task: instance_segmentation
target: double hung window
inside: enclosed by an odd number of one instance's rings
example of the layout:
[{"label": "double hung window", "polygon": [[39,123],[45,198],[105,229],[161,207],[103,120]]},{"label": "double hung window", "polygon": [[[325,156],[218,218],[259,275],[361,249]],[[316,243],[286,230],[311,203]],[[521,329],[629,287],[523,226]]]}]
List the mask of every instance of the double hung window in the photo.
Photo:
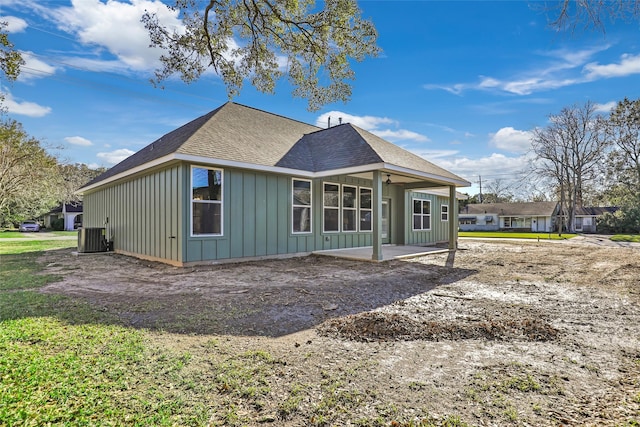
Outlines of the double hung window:
[{"label": "double hung window", "polygon": [[222,235],[223,189],[223,171],[219,169],[192,166],[191,171],[191,223],[192,227],[191,232],[192,235]]},{"label": "double hung window", "polygon": [[323,232],[339,232],[340,230],[339,224],[340,212],[340,185],[331,183],[323,183]]},{"label": "double hung window", "polygon": [[448,215],[449,217],[448,209],[448,205],[441,205],[441,221],[444,222],[448,222]]},{"label": "double hung window", "polygon": [[294,233],[309,233],[313,230],[311,229],[312,201],[312,181],[293,179],[292,184],[292,224],[293,222],[292,231]]},{"label": "double hung window", "polygon": [[358,227],[356,219],[357,215],[357,187],[344,185],[342,187],[342,231],[349,232],[354,232],[358,230]]},{"label": "double hung window", "polygon": [[372,231],[372,189],[368,188],[361,187],[359,190],[359,196],[360,227],[360,231]]},{"label": "double hung window", "polygon": [[431,204],[430,200],[413,199],[413,230],[430,230],[431,228],[430,224],[431,214],[430,210]]}]

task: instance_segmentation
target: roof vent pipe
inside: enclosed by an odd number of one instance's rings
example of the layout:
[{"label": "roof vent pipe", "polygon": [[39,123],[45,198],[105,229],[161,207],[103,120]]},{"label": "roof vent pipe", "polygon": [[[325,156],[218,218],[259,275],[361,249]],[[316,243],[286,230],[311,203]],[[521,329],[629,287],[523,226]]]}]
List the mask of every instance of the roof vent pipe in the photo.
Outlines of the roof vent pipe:
[{"label": "roof vent pipe", "polygon": [[327,128],[330,128],[331,126],[331,118],[332,117],[328,116]]},{"label": "roof vent pipe", "polygon": [[339,117],[338,121],[339,119],[339,124],[342,124],[342,117]]}]

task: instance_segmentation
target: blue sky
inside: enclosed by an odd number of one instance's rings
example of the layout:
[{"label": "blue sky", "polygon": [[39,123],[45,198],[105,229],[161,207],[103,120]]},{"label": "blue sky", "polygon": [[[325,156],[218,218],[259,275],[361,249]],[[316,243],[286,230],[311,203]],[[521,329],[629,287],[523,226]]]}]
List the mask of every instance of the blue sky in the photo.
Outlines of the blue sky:
[{"label": "blue sky", "polygon": [[[383,54],[356,64],[351,101],[329,105],[317,112],[306,111],[306,100],[294,98],[285,80],[278,83],[275,95],[261,94],[247,84],[236,102],[325,127],[329,116],[363,127],[475,183],[462,191],[477,194],[479,175],[485,185],[497,180],[513,186],[515,192],[527,186],[519,172],[532,162],[528,151],[533,128],[546,126],[548,115],[558,113],[562,108],[591,101],[605,113],[622,98],[640,98],[640,29],[638,23],[607,23],[606,32],[555,33],[547,27],[547,17],[525,1],[447,1],[360,1],[363,15],[375,21]],[[175,128],[227,102],[226,90],[213,72],[204,76],[195,84],[187,85],[177,79],[166,82],[164,91],[149,84],[160,52],[149,48],[148,36],[139,20],[144,10],[156,10],[167,23],[176,19],[159,1],[143,0],[55,0],[0,0],[0,19],[9,23],[10,38],[27,61],[17,83],[0,82],[10,116],[23,124],[27,132],[53,149],[63,160],[109,167]]]}]

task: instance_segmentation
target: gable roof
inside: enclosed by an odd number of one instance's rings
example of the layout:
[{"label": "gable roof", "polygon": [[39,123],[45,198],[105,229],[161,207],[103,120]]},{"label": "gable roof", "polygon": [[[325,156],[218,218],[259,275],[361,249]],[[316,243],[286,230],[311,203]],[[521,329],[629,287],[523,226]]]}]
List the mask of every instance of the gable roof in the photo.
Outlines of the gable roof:
[{"label": "gable roof", "polygon": [[486,214],[497,214],[500,216],[550,216],[554,215],[558,205],[557,202],[523,202],[521,203],[498,203],[476,204],[468,204],[463,210],[463,214],[473,214],[477,215]]},{"label": "gable roof", "polygon": [[[83,212],[82,201],[75,201],[77,202],[73,202],[65,203],[65,209],[64,209],[66,213],[81,213]],[[48,214],[52,214],[61,213],[63,212],[63,208],[62,204],[59,204],[59,205],[48,212]]]},{"label": "gable roof", "polygon": [[614,213],[620,208],[616,207],[577,207],[576,210],[575,215],[580,216],[599,216],[605,213]]},{"label": "gable roof", "polygon": [[228,103],[168,133],[108,170],[84,186],[81,190],[99,186],[104,181],[110,181],[155,165],[175,160],[199,161],[222,165],[233,165],[256,169],[270,169],[276,172],[295,171],[305,175],[371,165],[375,165],[375,169],[390,165],[418,172],[426,177],[461,186],[471,185],[467,181],[405,150],[351,124],[346,124],[324,129],[281,116],[231,102]]},{"label": "gable roof", "polygon": [[458,176],[436,165],[373,134],[354,125],[348,123],[321,130],[302,137],[276,165],[279,166],[315,172],[319,172],[382,163],[409,168],[436,176],[448,178],[454,180],[462,180]]}]

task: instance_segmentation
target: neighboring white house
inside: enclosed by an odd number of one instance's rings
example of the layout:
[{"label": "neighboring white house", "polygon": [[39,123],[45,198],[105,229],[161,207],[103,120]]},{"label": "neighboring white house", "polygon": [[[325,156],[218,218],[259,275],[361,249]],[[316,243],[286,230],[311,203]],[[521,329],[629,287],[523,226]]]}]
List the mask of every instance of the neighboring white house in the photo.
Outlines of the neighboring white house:
[{"label": "neighboring white house", "polygon": [[[516,231],[549,232],[556,231],[559,213],[559,202],[524,202],[522,203],[504,203],[470,204],[461,209],[459,216],[459,230],[464,231]],[[613,213],[618,209],[615,207],[577,207],[575,217],[575,231],[581,233],[596,233],[597,218],[607,212]],[[562,215],[564,223],[566,223],[566,216]]]},{"label": "neighboring white house", "polygon": [[575,220],[575,232],[596,233],[597,217],[601,216],[606,213],[614,213],[619,209],[615,207],[580,207],[576,209]]},{"label": "neighboring white house", "polygon": [[470,204],[461,209],[459,216],[459,227],[461,231],[496,231],[501,230],[510,231],[552,232],[555,228],[555,223],[558,207],[557,202],[526,202],[522,203],[501,203],[479,204]]},{"label": "neighboring white house", "polygon": [[64,230],[69,231],[75,230],[82,225],[82,217],[83,211],[82,202],[71,203],[61,204],[52,210],[44,216],[44,226],[47,228],[52,228],[52,224],[56,219],[63,218],[64,220]]}]

